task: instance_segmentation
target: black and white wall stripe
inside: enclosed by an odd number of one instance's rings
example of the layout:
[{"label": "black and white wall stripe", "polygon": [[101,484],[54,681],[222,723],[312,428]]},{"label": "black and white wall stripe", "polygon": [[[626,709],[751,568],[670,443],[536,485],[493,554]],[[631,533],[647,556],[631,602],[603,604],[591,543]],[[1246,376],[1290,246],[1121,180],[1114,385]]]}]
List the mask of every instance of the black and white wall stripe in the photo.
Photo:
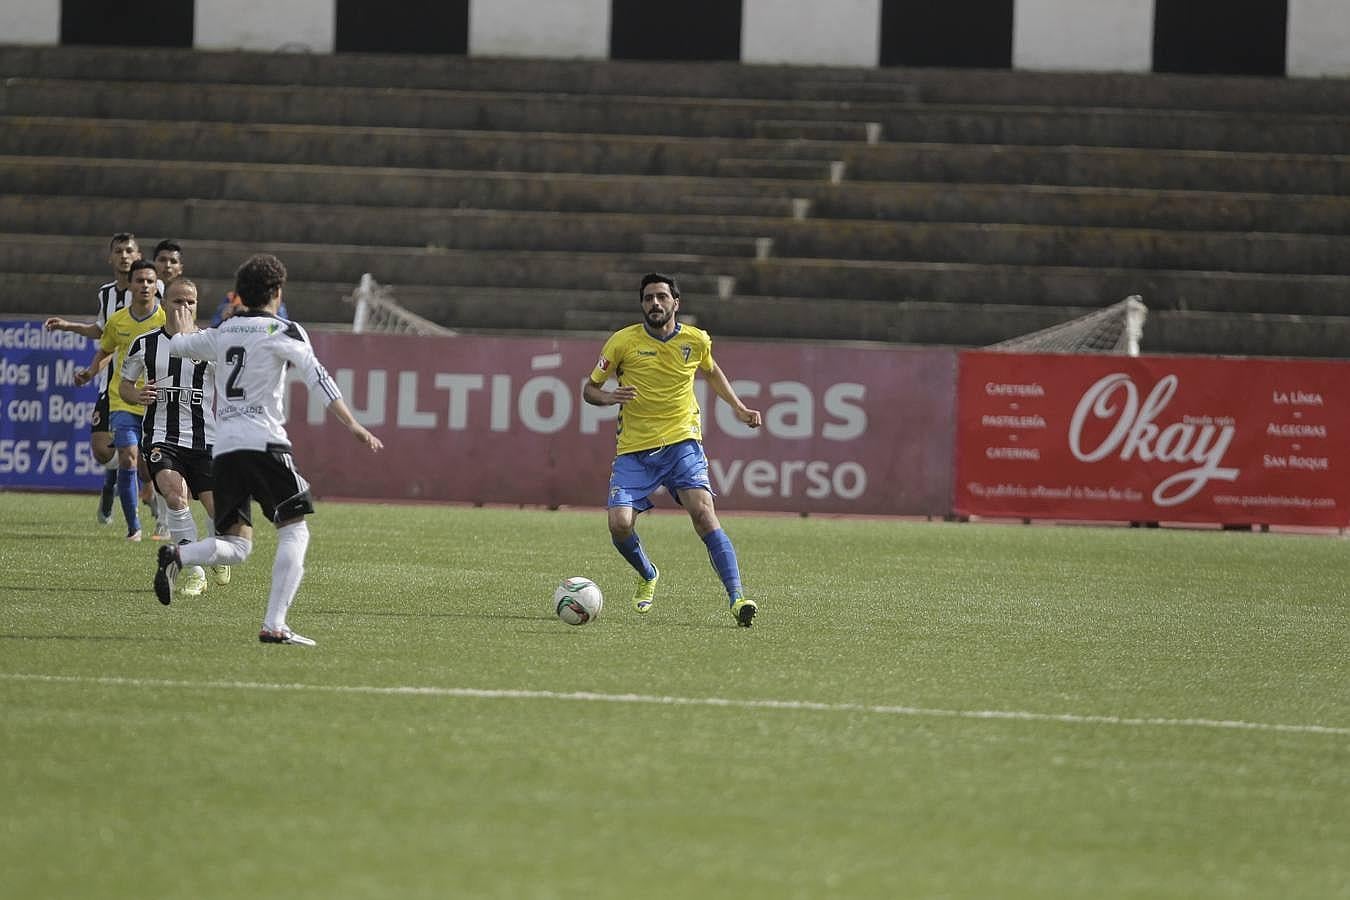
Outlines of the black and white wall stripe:
[{"label": "black and white wall stripe", "polygon": [[1311,77],[1350,76],[1350,0],[854,0],[682,0],[677,4],[635,0],[300,0],[144,0],[130,7],[93,0],[6,0],[0,4],[0,41],[24,44],[112,44],[260,50],[303,49],[313,52],[410,52],[559,58],[692,59],[841,66],[922,65],[1082,71],[1219,73]]}]

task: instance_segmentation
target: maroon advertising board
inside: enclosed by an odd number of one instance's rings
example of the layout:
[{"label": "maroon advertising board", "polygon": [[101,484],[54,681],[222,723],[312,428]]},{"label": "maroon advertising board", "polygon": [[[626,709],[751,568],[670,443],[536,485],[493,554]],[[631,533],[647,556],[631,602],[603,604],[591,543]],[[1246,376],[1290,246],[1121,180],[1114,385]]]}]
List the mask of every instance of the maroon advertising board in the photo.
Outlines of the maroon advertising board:
[{"label": "maroon advertising board", "polygon": [[[381,437],[387,449],[373,457],[362,451],[298,381],[289,385],[289,427],[299,466],[322,496],[603,507],[614,448],[614,408],[594,408],[581,401],[581,387],[599,357],[601,339],[474,336],[430,337],[315,332],[311,335],[317,352],[360,419]],[[735,341],[715,341],[713,354],[746,403],[764,413],[765,427],[753,431],[736,421],[729,408],[697,379],[711,479],[722,509],[905,515],[945,515],[951,506],[956,353],[950,349]]]},{"label": "maroon advertising board", "polygon": [[1350,520],[1350,481],[1342,470],[1350,450],[1350,391],[1350,364],[1340,362],[1243,358],[1084,356],[965,352],[960,359],[955,503],[958,514],[1041,518],[1324,526],[1344,527]]}]

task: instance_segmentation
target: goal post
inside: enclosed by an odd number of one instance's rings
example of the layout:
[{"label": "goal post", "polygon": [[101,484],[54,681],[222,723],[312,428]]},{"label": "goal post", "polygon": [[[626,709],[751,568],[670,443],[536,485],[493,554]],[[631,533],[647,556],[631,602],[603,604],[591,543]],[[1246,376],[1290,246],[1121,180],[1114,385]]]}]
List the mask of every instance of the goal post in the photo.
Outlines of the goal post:
[{"label": "goal post", "polygon": [[346,299],[354,305],[352,328],[353,333],[394,333],[441,336],[457,336],[456,331],[437,324],[402,307],[394,298],[392,288],[378,283],[370,273],[365,273],[353,293]]},{"label": "goal post", "polygon": [[1093,353],[1138,356],[1147,310],[1139,294],[1131,296],[1104,308],[1057,325],[991,345],[983,349],[1006,352],[1047,353]]}]

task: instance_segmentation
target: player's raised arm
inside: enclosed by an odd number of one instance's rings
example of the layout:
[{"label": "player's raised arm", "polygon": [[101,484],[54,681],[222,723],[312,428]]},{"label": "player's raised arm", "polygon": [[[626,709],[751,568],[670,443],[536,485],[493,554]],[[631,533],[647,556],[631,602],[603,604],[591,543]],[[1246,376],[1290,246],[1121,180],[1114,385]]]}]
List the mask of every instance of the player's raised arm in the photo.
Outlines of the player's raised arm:
[{"label": "player's raised arm", "polygon": [[102,335],[102,328],[97,322],[83,323],[70,321],[60,317],[49,317],[44,322],[44,328],[48,331],[65,331],[81,335],[92,340],[99,340]]},{"label": "player's raised arm", "polygon": [[202,331],[187,333],[181,332],[173,335],[168,345],[170,355],[192,359],[212,362],[216,361],[218,333],[214,328]]}]

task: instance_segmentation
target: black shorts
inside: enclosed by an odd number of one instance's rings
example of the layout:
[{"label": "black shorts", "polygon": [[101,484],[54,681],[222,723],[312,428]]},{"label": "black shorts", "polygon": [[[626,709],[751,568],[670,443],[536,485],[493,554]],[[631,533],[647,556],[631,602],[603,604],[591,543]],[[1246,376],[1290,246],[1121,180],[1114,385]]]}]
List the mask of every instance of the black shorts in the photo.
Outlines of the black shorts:
[{"label": "black shorts", "polygon": [[217,534],[225,534],[236,522],[252,527],[251,502],[256,500],[268,519],[275,523],[315,512],[308,484],[295,468],[289,450],[278,447],[264,451],[238,450],[216,456],[213,461],[215,521]]},{"label": "black shorts", "polygon": [[104,391],[99,394],[90,422],[90,434],[98,432],[111,432],[110,415],[110,401],[108,392]]},{"label": "black shorts", "polygon": [[214,491],[211,451],[207,450],[196,450],[171,444],[156,443],[149,446],[144,456],[151,478],[154,479],[160,471],[169,470],[179,473],[186,483],[193,498],[199,498],[202,493]]}]

